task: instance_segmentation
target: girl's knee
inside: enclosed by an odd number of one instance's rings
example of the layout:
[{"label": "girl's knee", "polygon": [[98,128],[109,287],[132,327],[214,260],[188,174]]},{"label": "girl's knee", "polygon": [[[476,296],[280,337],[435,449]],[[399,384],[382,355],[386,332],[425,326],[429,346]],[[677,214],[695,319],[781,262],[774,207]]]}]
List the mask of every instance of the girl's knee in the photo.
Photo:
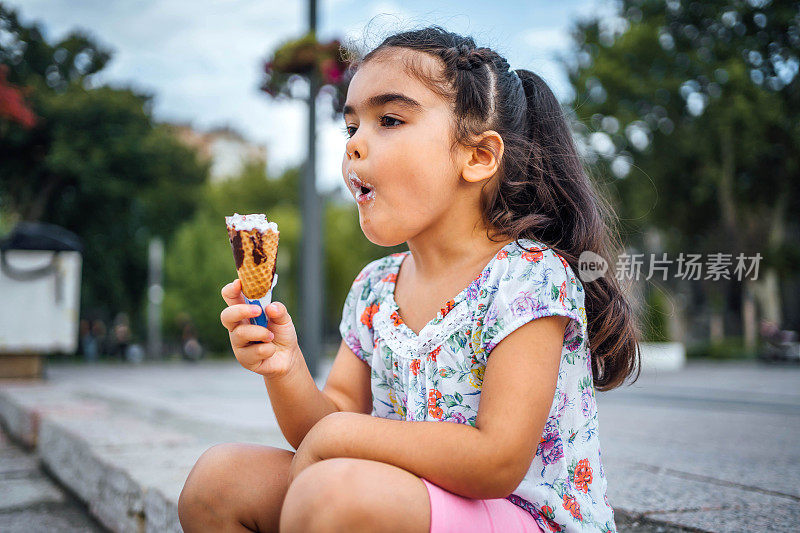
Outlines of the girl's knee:
[{"label": "girl's knee", "polygon": [[[265,446],[237,443],[227,443],[211,447],[200,456],[188,476],[178,500],[179,519],[186,530],[185,523],[196,522],[208,526],[235,522],[244,523],[277,521],[277,513],[280,508],[280,501],[270,502],[282,499],[285,489],[278,482],[275,487],[265,486],[263,480],[273,478],[273,473],[287,471],[293,454],[287,450]],[[271,507],[275,507],[275,517],[272,516]]]},{"label": "girl's knee", "polygon": [[221,503],[225,501],[227,487],[232,486],[225,481],[236,474],[234,467],[237,461],[237,456],[240,452],[238,444],[227,443],[214,446],[205,451],[198,459],[189,474],[179,497],[178,504],[179,516],[199,511],[210,511],[216,503]]},{"label": "girl's knee", "polygon": [[235,459],[237,454],[237,444],[221,444],[212,447],[205,451],[198,459],[189,474],[184,486],[184,492],[195,488],[204,487],[207,489],[217,485],[223,480],[225,476],[230,475],[231,466],[235,463]]},{"label": "girl's knee", "polygon": [[309,531],[344,530],[358,523],[362,517],[359,495],[353,493],[350,483],[351,466],[347,459],[339,458],[325,460],[311,465],[294,480],[288,490],[281,510],[280,531]]}]

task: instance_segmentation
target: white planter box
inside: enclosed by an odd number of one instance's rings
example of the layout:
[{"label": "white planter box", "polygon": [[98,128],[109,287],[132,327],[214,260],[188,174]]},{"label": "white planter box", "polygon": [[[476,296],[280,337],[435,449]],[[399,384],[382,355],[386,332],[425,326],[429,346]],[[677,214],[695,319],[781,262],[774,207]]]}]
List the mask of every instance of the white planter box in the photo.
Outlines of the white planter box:
[{"label": "white planter box", "polygon": [[679,342],[641,342],[639,345],[641,353],[641,362],[642,372],[653,371],[676,371],[682,369],[686,363],[686,352],[684,344]]},{"label": "white planter box", "polygon": [[[8,276],[0,268],[0,354],[22,354],[56,352],[73,353],[77,350],[82,256],[78,251],[60,251],[55,259],[54,269],[51,274],[31,280],[18,280]],[[29,271],[48,265],[53,259],[54,252],[34,250],[8,250],[6,254],[7,264],[16,271]]]}]

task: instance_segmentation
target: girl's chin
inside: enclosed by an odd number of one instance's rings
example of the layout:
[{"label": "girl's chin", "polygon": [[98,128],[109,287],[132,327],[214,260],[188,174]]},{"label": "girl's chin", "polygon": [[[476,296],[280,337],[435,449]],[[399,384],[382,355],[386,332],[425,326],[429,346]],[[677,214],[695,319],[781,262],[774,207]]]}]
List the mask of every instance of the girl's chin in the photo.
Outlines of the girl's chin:
[{"label": "girl's chin", "polygon": [[[378,246],[385,247],[392,247],[407,242],[405,238],[395,232],[393,233],[388,233],[387,230],[391,230],[391,224],[387,224],[380,226],[362,221],[361,226],[362,232],[369,241]],[[373,231],[376,227],[381,228],[377,231]]]},{"label": "girl's chin", "polygon": [[360,225],[362,232],[367,239],[374,244],[382,246],[381,242],[386,238],[378,232],[373,231],[375,225],[367,221],[362,220],[361,218]]},{"label": "girl's chin", "polygon": [[360,225],[362,232],[367,239],[374,244],[380,246],[387,246],[386,242],[392,237],[386,234],[386,230],[390,228],[376,224],[374,220],[370,219],[365,220],[363,217],[360,217]]}]

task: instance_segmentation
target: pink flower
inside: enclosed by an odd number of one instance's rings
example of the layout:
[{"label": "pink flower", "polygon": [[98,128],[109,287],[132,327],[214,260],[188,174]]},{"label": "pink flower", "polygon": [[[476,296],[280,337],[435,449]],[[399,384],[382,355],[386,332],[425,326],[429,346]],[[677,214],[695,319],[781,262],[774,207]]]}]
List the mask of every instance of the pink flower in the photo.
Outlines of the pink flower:
[{"label": "pink flower", "polygon": [[464,415],[462,413],[458,412],[452,412],[448,418],[448,420],[451,420],[457,423],[464,424],[466,423],[466,419]]},{"label": "pink flower", "polygon": [[539,309],[539,302],[534,298],[530,292],[524,291],[510,304],[511,312],[516,316],[527,316],[536,313]]},{"label": "pink flower", "polygon": [[551,464],[564,457],[563,450],[563,445],[558,430],[555,426],[554,420],[550,419],[547,423],[545,429],[545,433],[538,447],[537,455],[541,452],[543,464],[546,465]]},{"label": "pink flower", "polygon": [[331,58],[328,58],[321,62],[320,68],[325,84],[338,84],[342,79],[343,72],[335,60]]},{"label": "pink flower", "polygon": [[582,390],[581,399],[581,405],[582,411],[586,417],[592,416],[593,412],[594,412],[596,403],[590,389],[586,388]]},{"label": "pink flower", "polygon": [[352,331],[348,331],[346,338],[346,343],[356,354],[361,350],[361,345],[360,340],[357,334]]}]

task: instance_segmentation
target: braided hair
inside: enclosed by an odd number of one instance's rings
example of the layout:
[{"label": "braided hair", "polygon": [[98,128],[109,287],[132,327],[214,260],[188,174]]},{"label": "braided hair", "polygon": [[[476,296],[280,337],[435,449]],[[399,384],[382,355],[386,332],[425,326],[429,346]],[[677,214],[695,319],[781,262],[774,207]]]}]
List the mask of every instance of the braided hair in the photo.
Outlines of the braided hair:
[{"label": "braided hair", "polygon": [[[352,61],[351,75],[364,63],[396,56],[399,52],[416,51],[440,59],[440,70],[434,73],[424,67],[417,54],[402,53],[406,71],[452,105],[455,118],[453,145],[480,147],[474,140],[485,131],[494,130],[503,138],[504,149],[496,175],[484,183],[480,201],[490,240],[496,237],[528,238],[544,243],[565,259],[577,273],[577,260],[583,251],[593,251],[612,265],[621,246],[609,227],[615,216],[611,207],[596,190],[581,164],[564,111],[544,80],[530,70],[512,70],[505,58],[490,48],[477,46],[471,37],[450,32],[437,25],[417,30],[401,32],[390,36],[362,58]],[[637,348],[639,332],[631,307],[613,271],[609,269],[604,276],[585,284],[585,301],[594,385],[599,390],[610,390],[620,385],[637,368],[641,371]],[[494,151],[487,143],[483,148]]]}]

